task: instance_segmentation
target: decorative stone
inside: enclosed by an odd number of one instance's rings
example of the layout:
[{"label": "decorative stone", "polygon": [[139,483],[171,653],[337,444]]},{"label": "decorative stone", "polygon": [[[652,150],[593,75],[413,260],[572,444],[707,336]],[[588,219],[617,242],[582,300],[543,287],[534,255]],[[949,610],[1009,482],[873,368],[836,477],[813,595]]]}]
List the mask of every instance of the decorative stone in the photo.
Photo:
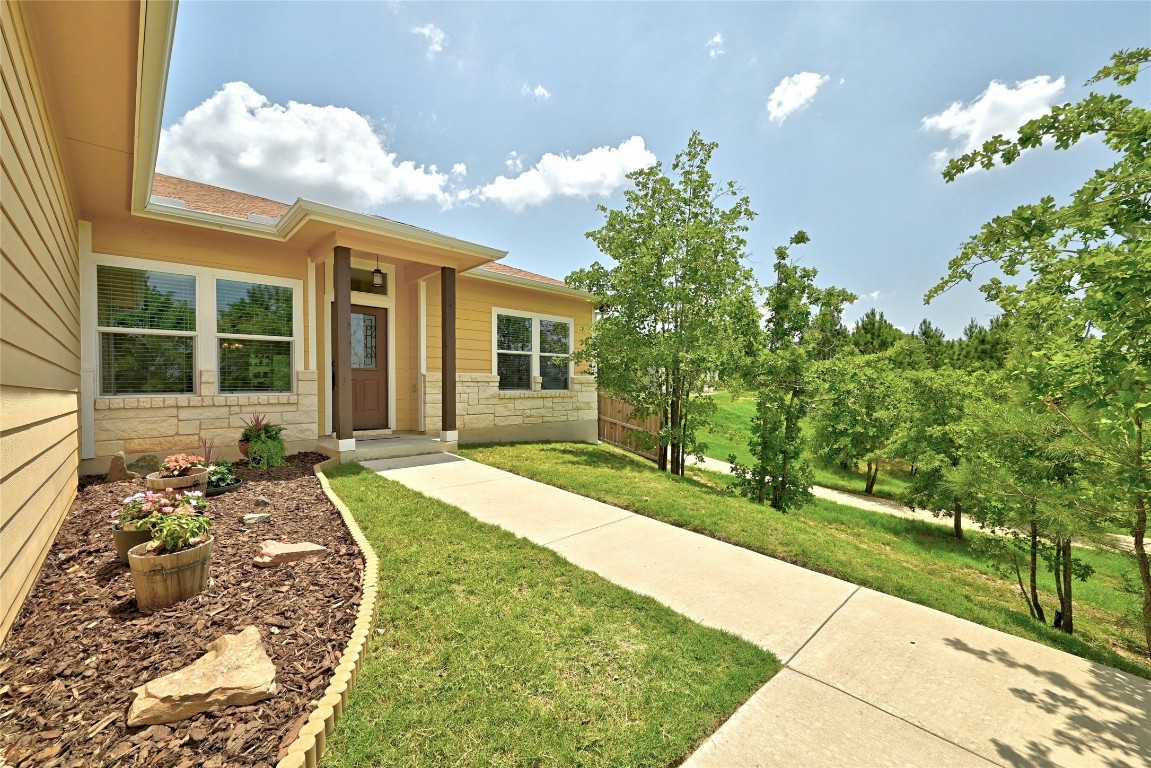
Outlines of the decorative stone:
[{"label": "decorative stone", "polygon": [[289,543],[272,540],[267,540],[261,543],[260,553],[254,558],[253,563],[261,567],[272,567],[322,554],[328,551],[326,547],[311,542]]},{"label": "decorative stone", "polygon": [[158,471],[161,465],[161,461],[156,455],[150,454],[146,454],[141,456],[127,466],[127,469],[142,476]]},{"label": "decorative stone", "polygon": [[270,518],[272,514],[268,513],[251,513],[243,515],[242,520],[246,526],[262,522]]},{"label": "decorative stone", "polygon": [[239,634],[222,636],[209,645],[209,651],[189,666],[151,681],[133,690],[136,697],[129,710],[127,723],[130,727],[177,722],[202,712],[214,711],[230,706],[248,705],[272,697],[280,690],[275,680],[276,669],[263,646],[259,630],[253,626],[247,626]]},{"label": "decorative stone", "polygon": [[271,506],[271,501],[263,496],[259,496],[254,503],[258,507],[266,507]]},{"label": "decorative stone", "polygon": [[118,451],[113,456],[107,473],[105,479],[108,482],[114,482],[140,478],[139,474],[128,470],[125,463],[125,456],[123,451]]}]

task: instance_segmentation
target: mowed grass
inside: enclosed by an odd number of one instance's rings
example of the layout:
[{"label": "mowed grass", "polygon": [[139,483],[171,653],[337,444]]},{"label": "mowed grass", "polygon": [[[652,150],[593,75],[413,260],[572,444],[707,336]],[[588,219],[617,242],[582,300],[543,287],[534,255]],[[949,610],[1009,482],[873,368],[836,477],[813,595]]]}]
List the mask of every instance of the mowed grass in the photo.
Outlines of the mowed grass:
[{"label": "mowed grass", "polygon": [[[1138,627],[1139,598],[1123,587],[1138,581],[1134,559],[1117,554],[1077,548],[1075,554],[1095,568],[1096,574],[1085,583],[1075,582],[1076,635],[1069,636],[1030,618],[1014,581],[999,574],[983,552],[989,535],[970,530],[962,542],[953,538],[948,527],[847,507],[821,500],[786,515],[750,502],[727,491],[727,477],[695,470],[685,479],[659,472],[650,462],[608,446],[554,443],[472,447],[461,451],[466,457],[660,520],[1041,643],[1151,679],[1151,671]],[[1051,618],[1057,604],[1052,576],[1044,572],[1042,600]]]},{"label": "mowed grass", "polygon": [[[700,437],[707,445],[704,455],[726,462],[733,453],[741,463],[749,463],[752,459],[747,443],[750,436],[750,422],[755,413],[755,397],[747,395],[736,397],[727,392],[721,391],[711,395],[717,406],[717,412],[712,418],[713,425],[700,431]],[[812,468],[816,485],[846,492],[863,494],[865,487],[865,467],[861,465],[851,469],[824,466],[817,458],[809,453],[808,458]],[[880,472],[872,495],[897,501],[907,487],[910,478],[904,467],[892,462],[882,462]],[[804,434],[810,439],[812,428],[809,419],[803,422]]]},{"label": "mowed grass", "polygon": [[703,627],[645,597],[632,593],[573,565],[545,549],[352,464],[327,471],[334,491],[346,502],[380,557],[380,598],[377,627],[357,688],[328,745],[324,766],[667,766],[684,758],[780,667],[772,655],[728,634]]}]

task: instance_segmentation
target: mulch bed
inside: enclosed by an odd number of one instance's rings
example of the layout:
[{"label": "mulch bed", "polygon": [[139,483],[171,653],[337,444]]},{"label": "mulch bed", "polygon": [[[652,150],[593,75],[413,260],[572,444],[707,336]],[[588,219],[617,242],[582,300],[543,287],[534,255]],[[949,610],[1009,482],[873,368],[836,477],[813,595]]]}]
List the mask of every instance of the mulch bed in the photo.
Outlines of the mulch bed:
[{"label": "mulch bed", "polygon": [[[327,457],[312,453],[290,456],[286,466],[262,472],[237,463],[237,473],[244,482],[238,490],[210,499],[215,545],[208,591],[160,612],[138,612],[129,569],[117,562],[107,520],[125,497],[145,488],[142,479],[103,484],[102,478],[85,478],[32,591],[0,653],[0,766],[77,766],[134,765],[210,768],[275,765],[278,751],[306,719],[309,703],[321,695],[352,631],[359,602],[363,571],[363,556],[313,474],[312,466]],[[278,672],[279,695],[257,704],[201,714],[171,725],[127,728],[126,715],[134,687],[192,663],[205,652],[208,642],[249,625],[257,626]],[[250,563],[264,539],[317,542],[329,548],[329,555],[266,569]],[[271,518],[245,529],[243,514],[270,511]],[[256,506],[261,495],[272,505]]]}]

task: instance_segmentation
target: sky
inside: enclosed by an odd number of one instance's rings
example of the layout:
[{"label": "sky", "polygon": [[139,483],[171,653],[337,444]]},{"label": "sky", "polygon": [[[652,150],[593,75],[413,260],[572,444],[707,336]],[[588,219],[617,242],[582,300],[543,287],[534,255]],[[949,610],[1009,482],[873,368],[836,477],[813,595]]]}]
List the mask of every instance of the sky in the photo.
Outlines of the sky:
[{"label": "sky", "polygon": [[[552,3],[474,2],[181,2],[179,6],[157,171],[287,202],[303,198],[382,216],[508,251],[503,263],[559,278],[604,257],[584,235],[605,222],[597,206],[622,209],[628,173],[659,161],[667,170],[694,130],[719,145],[709,168],[719,181],[735,180],[758,214],[747,233],[748,257],[760,281],[770,281],[773,249],[802,228],[812,239],[792,254],[819,271],[818,284],[843,286],[861,297],[844,314],[850,323],[872,307],[908,331],[926,317],[953,339],[973,317],[984,325],[996,312],[973,285],[958,286],[924,307],[923,295],[943,276],[963,241],[993,217],[1049,194],[1061,200],[1115,156],[1096,138],[1065,151],[1031,150],[1010,167],[973,172],[948,185],[939,173],[946,160],[1090,90],[1083,84],[1119,49],[1151,45],[1151,2]],[[1126,90],[1142,106],[1151,101],[1143,81]]]}]

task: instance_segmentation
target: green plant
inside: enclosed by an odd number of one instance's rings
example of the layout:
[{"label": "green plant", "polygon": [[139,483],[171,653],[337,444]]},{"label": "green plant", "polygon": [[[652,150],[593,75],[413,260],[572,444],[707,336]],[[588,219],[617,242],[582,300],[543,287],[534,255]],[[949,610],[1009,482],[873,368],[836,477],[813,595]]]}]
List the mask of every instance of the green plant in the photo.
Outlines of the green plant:
[{"label": "green plant", "polygon": [[167,455],[161,464],[160,473],[162,477],[182,477],[190,473],[193,469],[206,467],[207,464],[202,456],[184,454]]},{"label": "green plant", "polygon": [[268,421],[266,414],[253,414],[250,420],[243,419],[245,426],[239,438],[240,442],[246,442],[250,443],[260,437],[265,437],[279,440],[285,427]]},{"label": "green plant", "polygon": [[225,460],[221,460],[209,466],[208,477],[208,484],[209,488],[218,488],[236,484],[239,480],[235,473],[232,463]]},{"label": "green plant", "polygon": [[211,522],[209,517],[194,512],[186,505],[169,513],[159,512],[148,519],[152,534],[152,543],[149,548],[155,553],[168,553],[178,551],[202,543],[201,540],[208,532]]},{"label": "green plant", "polygon": [[249,441],[248,456],[250,466],[260,469],[265,469],[283,465],[285,449],[284,443],[278,432],[274,436],[270,436],[266,433],[262,433]]}]

